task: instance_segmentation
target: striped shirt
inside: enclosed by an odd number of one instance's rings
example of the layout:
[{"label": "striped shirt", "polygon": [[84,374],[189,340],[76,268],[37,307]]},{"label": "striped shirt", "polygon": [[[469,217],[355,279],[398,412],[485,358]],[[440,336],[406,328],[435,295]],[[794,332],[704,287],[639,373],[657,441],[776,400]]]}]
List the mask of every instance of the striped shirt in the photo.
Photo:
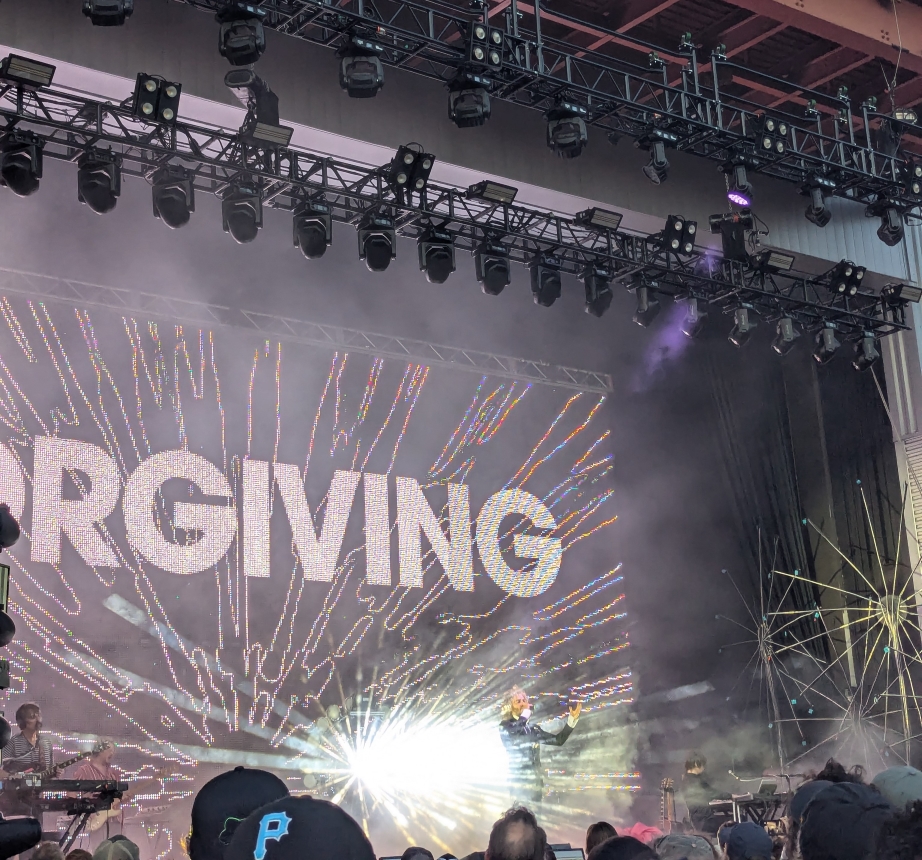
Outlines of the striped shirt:
[{"label": "striped shirt", "polygon": [[22,772],[27,770],[40,771],[51,768],[54,763],[53,745],[51,739],[39,735],[34,746],[21,733],[11,738],[0,752],[2,760],[0,767],[8,773]]}]

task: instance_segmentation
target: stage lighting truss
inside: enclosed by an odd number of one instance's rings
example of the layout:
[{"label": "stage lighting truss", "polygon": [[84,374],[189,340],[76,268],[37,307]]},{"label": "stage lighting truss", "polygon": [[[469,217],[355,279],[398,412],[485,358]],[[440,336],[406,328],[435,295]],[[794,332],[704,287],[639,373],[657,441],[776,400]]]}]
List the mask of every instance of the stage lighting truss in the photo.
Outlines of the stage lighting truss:
[{"label": "stage lighting truss", "polygon": [[[721,234],[727,222],[739,233],[741,256],[721,255],[699,249],[679,256],[663,247],[663,232],[645,236],[626,233],[613,226],[618,214],[599,209],[572,218],[508,201],[514,188],[490,181],[469,188],[435,182],[425,173],[425,194],[396,192],[387,181],[393,165],[367,165],[314,153],[303,148],[253,142],[235,131],[175,118],[169,123],[137,116],[131,99],[122,105],[52,88],[36,88],[0,83],[0,116],[15,129],[0,136],[0,180],[19,195],[37,190],[44,156],[73,163],[88,149],[110,148],[121,160],[121,176],[137,176],[152,184],[155,209],[168,226],[181,226],[192,212],[194,191],[220,196],[223,210],[250,237],[261,224],[263,206],[292,213],[308,199],[323,199],[330,208],[330,220],[364,227],[360,247],[373,248],[375,265],[390,262],[398,233],[416,242],[427,224],[437,224],[451,235],[455,250],[475,253],[486,246],[495,250],[482,253],[485,290],[497,292],[509,279],[511,264],[528,266],[548,254],[557,268],[539,279],[538,297],[544,300],[563,274],[581,277],[589,262],[607,270],[615,280],[640,272],[657,282],[656,297],[701,298],[701,310],[712,304],[722,312],[731,300],[751,304],[766,324],[791,316],[804,331],[818,331],[828,319],[848,342],[855,342],[867,331],[880,338],[905,327],[905,309],[910,293],[890,293],[880,296],[861,290],[854,296],[832,295],[814,276],[796,271],[764,271],[746,252],[745,234],[755,223],[746,211],[715,216],[710,227]],[[251,190],[238,200],[233,191],[242,182]],[[423,148],[409,148],[415,164]]]},{"label": "stage lighting truss", "polygon": [[[561,93],[588,111],[580,120],[607,135],[630,137],[652,157],[644,172],[657,184],[668,175],[667,146],[721,163],[730,151],[754,157],[759,165],[749,169],[801,186],[814,174],[836,175],[838,186],[833,193],[870,204],[899,185],[899,169],[903,161],[898,151],[884,152],[872,137],[880,119],[871,100],[854,109],[846,93],[804,89],[794,81],[754,73],[717,48],[704,58],[688,39],[673,47],[654,45],[594,24],[599,49],[576,46],[546,33],[542,25],[549,13],[534,2],[535,17],[523,19],[514,2],[500,20],[482,5],[482,19],[472,22],[469,8],[419,0],[345,0],[331,5],[312,0],[263,0],[257,5],[267,13],[262,25],[338,52],[341,84],[353,96],[373,96],[384,82],[384,66],[399,67],[441,82],[455,80],[464,70],[485,71],[492,80],[490,99],[509,101],[548,114]],[[781,93],[807,102],[804,115],[764,114],[734,86],[723,87],[722,80],[754,77]],[[214,14],[226,6],[226,0],[176,0]],[[601,44],[614,38],[623,54],[615,57]],[[557,23],[580,23],[563,11],[553,10]],[[502,48],[499,64],[491,60],[492,50]],[[906,126],[910,118],[883,117]],[[487,40],[473,38],[481,30]]]},{"label": "stage lighting truss", "polygon": [[907,497],[905,488],[901,508],[894,504],[893,542],[881,540],[880,523],[873,517],[863,488],[859,487],[868,539],[864,551],[844,551],[809,518],[803,522],[818,544],[824,544],[841,559],[841,571],[830,582],[822,581],[800,570],[780,570],[776,557],[766,571],[760,557],[761,604],[750,612],[751,624],[740,624],[752,637],[736,644],[754,644],[756,670],[762,682],[762,701],[783,767],[834,757],[841,761],[866,763],[872,773],[896,764],[909,763],[917,755],[922,734],[922,638],[913,581],[919,569],[903,562],[902,541],[906,535]]}]

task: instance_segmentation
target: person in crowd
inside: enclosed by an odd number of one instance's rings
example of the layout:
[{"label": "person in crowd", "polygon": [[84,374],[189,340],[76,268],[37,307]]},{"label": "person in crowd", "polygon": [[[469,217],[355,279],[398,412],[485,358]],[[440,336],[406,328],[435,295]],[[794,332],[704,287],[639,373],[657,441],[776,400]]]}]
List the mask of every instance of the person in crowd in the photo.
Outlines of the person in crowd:
[{"label": "person in crowd", "polygon": [[546,839],[545,832],[540,828],[533,813],[525,807],[517,806],[507,811],[492,827],[484,860],[545,860]]},{"label": "person in crowd", "polygon": [[587,830],[585,844],[585,849],[587,857],[595,847],[608,839],[618,835],[616,829],[608,822],[602,821],[591,824]]},{"label": "person in crowd", "polygon": [[903,811],[897,813],[883,825],[879,837],[875,860],[917,860],[922,854],[922,801],[915,801]]},{"label": "person in crowd", "polygon": [[93,860],[140,860],[140,851],[136,844],[123,835],[118,834],[102,842],[93,853]]},{"label": "person in crowd", "polygon": [[877,789],[897,812],[903,812],[911,805],[917,801],[922,801],[922,772],[912,766],[896,766],[888,769],[876,775],[872,781],[872,786]]},{"label": "person in crowd", "polygon": [[549,733],[536,724],[528,724],[532,714],[528,695],[518,687],[514,687],[505,697],[502,704],[501,736],[508,755],[510,776],[513,790],[524,791],[533,802],[540,803],[545,791],[541,774],[540,745],[563,746],[577,724],[581,710],[581,702],[570,707],[566,725],[558,734]]},{"label": "person in crowd", "polygon": [[718,832],[718,842],[728,860],[772,860],[774,845],[771,837],[764,828],[750,821],[744,822],[731,822],[723,825]]},{"label": "person in crowd", "polygon": [[815,777],[816,780],[826,781],[833,783],[843,783],[847,782],[851,783],[860,784],[864,784],[863,769],[860,765],[855,765],[847,771],[843,765],[830,757],[827,761],[823,769]]},{"label": "person in crowd", "polygon": [[663,836],[653,842],[652,848],[660,860],[704,860],[723,860],[722,853],[716,849],[712,842],[704,836],[689,834],[681,834],[677,833]]},{"label": "person in crowd", "polygon": [[800,785],[789,801],[787,817],[784,857],[788,860],[794,860],[799,857],[799,834],[805,812],[808,805],[819,792],[834,784],[828,780],[812,779]]},{"label": "person in crowd", "polygon": [[359,825],[340,807],[330,802],[308,796],[288,796],[263,805],[251,813],[237,826],[224,855],[226,860],[376,860],[373,848]]},{"label": "person in crowd", "polygon": [[92,860],[92,853],[84,849],[78,848],[76,849],[72,849],[66,856],[65,860]]},{"label": "person in crowd", "polygon": [[214,777],[199,790],[193,802],[191,820],[191,830],[187,838],[187,852],[191,860],[221,860],[233,833],[234,828],[253,811],[265,804],[288,796],[288,789],[284,782],[275,775],[263,770],[245,768],[241,766]]},{"label": "person in crowd", "polygon": [[411,846],[406,849],[401,856],[401,860],[434,860],[434,855],[427,849],[416,846]]},{"label": "person in crowd", "polygon": [[698,752],[692,752],[687,757],[682,783],[683,798],[688,809],[689,821],[694,829],[703,833],[716,834],[718,827],[726,820],[726,816],[714,813],[709,805],[712,800],[723,798],[729,799],[729,794],[719,792],[711,783],[707,770],[707,758]]},{"label": "person in crowd", "polygon": [[802,860],[867,860],[873,856],[883,827],[895,816],[887,800],[873,788],[849,780],[831,785],[818,792],[806,806],[800,830],[799,849]]},{"label": "person in crowd", "polygon": [[2,756],[2,770],[0,770],[0,779],[5,778],[11,774],[27,771],[40,772],[54,768],[54,753],[51,738],[41,735],[42,722],[41,711],[37,703],[27,702],[18,707],[14,716],[21,733],[12,737],[0,752]]},{"label": "person in crowd", "polygon": [[54,842],[46,841],[41,843],[31,852],[31,860],[64,860],[64,855],[62,850],[58,844]]},{"label": "person in crowd", "polygon": [[629,836],[616,836],[608,839],[595,847],[588,856],[587,860],[657,860],[657,856],[651,848],[639,840]]}]

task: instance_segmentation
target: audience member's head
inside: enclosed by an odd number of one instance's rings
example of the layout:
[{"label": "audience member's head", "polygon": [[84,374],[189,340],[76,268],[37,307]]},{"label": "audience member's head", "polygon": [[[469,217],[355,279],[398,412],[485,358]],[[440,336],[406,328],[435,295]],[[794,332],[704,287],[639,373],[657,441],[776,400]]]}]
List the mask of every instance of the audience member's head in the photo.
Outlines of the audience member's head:
[{"label": "audience member's head", "polygon": [[682,834],[663,835],[653,843],[652,848],[660,860],[681,860],[685,858],[689,860],[721,860],[721,854],[706,837],[700,835]]},{"label": "audience member's head", "polygon": [[585,849],[587,855],[598,845],[611,838],[618,835],[616,829],[609,823],[605,821],[600,821],[590,825],[586,834],[586,845]]},{"label": "audience member's head", "polygon": [[56,842],[44,841],[39,844],[33,851],[31,856],[40,860],[64,860],[64,855],[62,849]]},{"label": "audience member's head", "polygon": [[771,860],[773,853],[773,841],[765,829],[750,821],[724,824],[718,832],[718,838],[719,844],[724,851],[728,860]]},{"label": "audience member's head", "polygon": [[92,860],[92,853],[84,849],[77,848],[70,851],[66,856],[65,860]]},{"label": "audience member's head", "polygon": [[327,801],[307,796],[288,796],[266,804],[253,812],[238,825],[225,853],[227,860],[353,860],[375,860],[375,854],[370,843],[359,825],[340,807]]},{"label": "audience member's head", "polygon": [[[93,854],[93,860],[140,860],[140,851],[136,844],[123,835],[118,834],[100,843]],[[45,860],[51,860],[50,856]]]},{"label": "audience member's head", "polygon": [[435,860],[434,855],[427,849],[417,846],[411,846],[406,849],[401,856],[401,860]]},{"label": "audience member's head", "polygon": [[922,772],[912,766],[896,766],[888,769],[876,775],[872,782],[873,787],[877,789],[897,812],[904,812],[908,806],[917,801],[922,801]]},{"label": "audience member's head", "polygon": [[830,758],[826,763],[823,769],[815,776],[815,780],[825,781],[833,783],[849,783],[864,784],[863,769],[860,765],[855,765],[847,771],[842,764]]},{"label": "audience member's head", "polygon": [[523,807],[514,807],[506,812],[492,827],[484,860],[545,860],[546,837],[544,831],[538,826],[534,813]]},{"label": "audience member's head", "polygon": [[874,860],[917,860],[922,854],[922,801],[916,801],[905,811],[897,813],[882,827]]},{"label": "audience member's head", "polygon": [[869,786],[847,781],[832,785],[819,792],[807,805],[801,826],[799,845],[802,860],[865,860],[873,856],[881,829],[894,816],[891,807],[881,795]]},{"label": "audience member's head", "polygon": [[187,850],[191,860],[220,860],[236,826],[254,810],[274,800],[288,796],[289,792],[284,782],[273,774],[262,770],[241,767],[220,774],[209,781],[197,793],[192,806],[191,825]]},{"label": "audience member's head", "polygon": [[786,857],[791,858],[799,857],[799,837],[802,820],[808,805],[818,793],[834,784],[826,780],[812,779],[800,785],[791,798],[788,809],[788,821],[785,838],[786,846]]},{"label": "audience member's head", "polygon": [[656,855],[654,851],[642,842],[632,837],[626,836],[615,836],[596,846],[589,855],[588,860],[656,860]]}]

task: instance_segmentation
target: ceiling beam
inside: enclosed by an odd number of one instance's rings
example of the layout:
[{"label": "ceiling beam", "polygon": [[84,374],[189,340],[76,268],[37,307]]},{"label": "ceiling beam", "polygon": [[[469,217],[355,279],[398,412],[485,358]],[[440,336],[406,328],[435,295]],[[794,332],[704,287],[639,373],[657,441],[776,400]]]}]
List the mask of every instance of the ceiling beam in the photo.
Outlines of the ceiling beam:
[{"label": "ceiling beam", "polygon": [[625,33],[668,9],[681,0],[630,0],[624,7],[620,16],[618,25],[615,29],[620,33]]},{"label": "ceiling beam", "polygon": [[900,39],[897,32],[897,14],[903,52],[901,64],[922,75],[922,7],[904,2],[883,4],[873,0],[725,0],[733,5],[772,19],[871,56],[896,62]]}]

